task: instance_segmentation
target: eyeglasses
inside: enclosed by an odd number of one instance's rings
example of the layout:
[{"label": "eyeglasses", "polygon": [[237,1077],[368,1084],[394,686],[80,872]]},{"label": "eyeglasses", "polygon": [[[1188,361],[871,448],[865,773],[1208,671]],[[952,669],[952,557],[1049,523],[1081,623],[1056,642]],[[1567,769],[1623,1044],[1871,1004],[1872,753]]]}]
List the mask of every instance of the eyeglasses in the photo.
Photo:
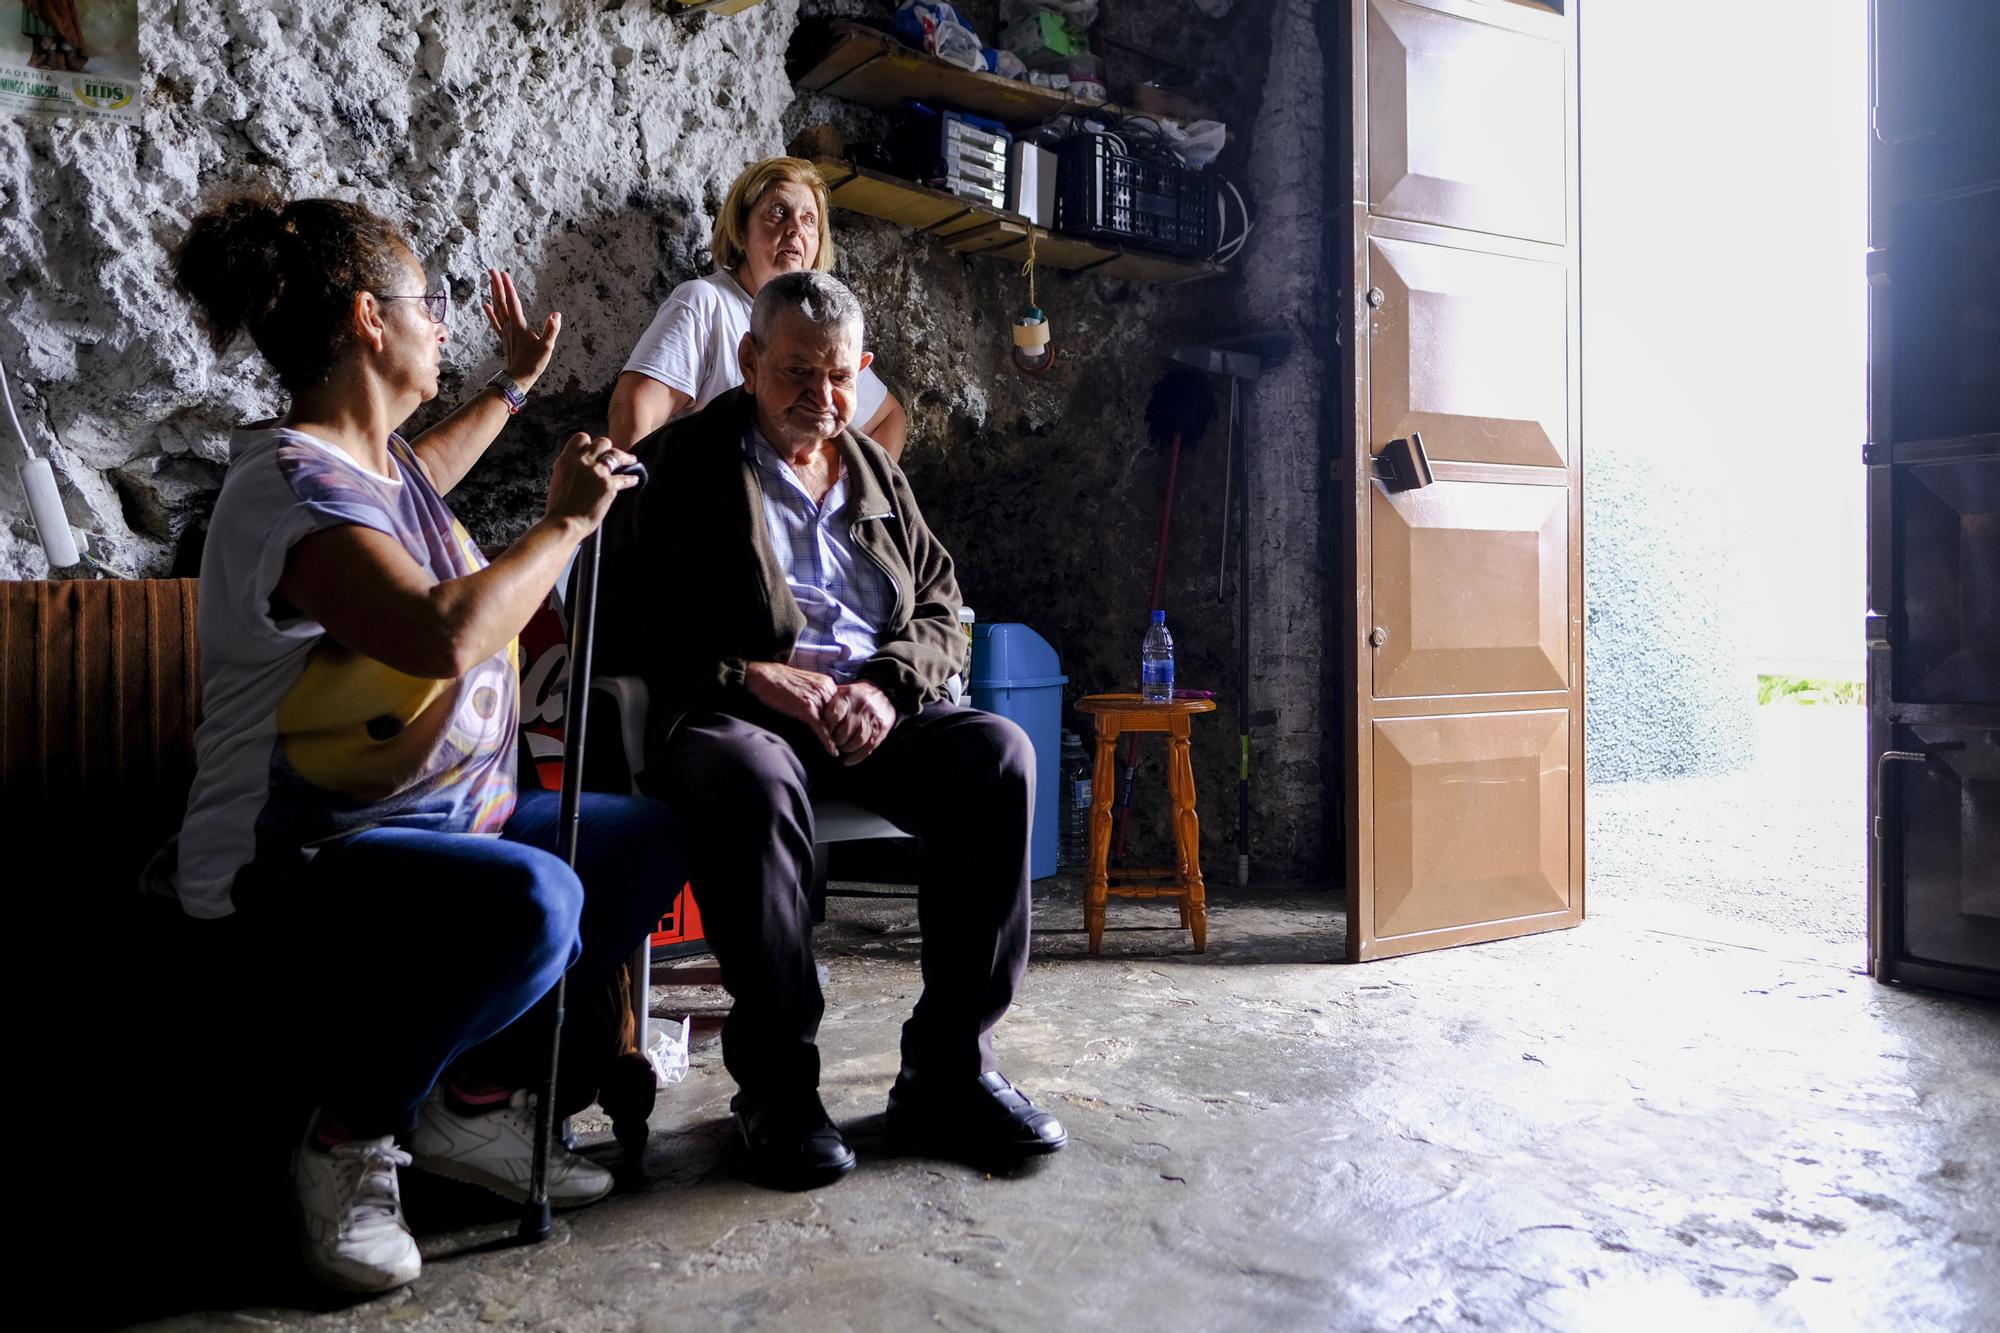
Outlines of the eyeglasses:
[{"label": "eyeglasses", "polygon": [[449,287],[441,281],[437,290],[421,294],[396,294],[380,292],[371,292],[380,299],[405,299],[421,301],[432,322],[443,325],[448,319],[451,301]]}]

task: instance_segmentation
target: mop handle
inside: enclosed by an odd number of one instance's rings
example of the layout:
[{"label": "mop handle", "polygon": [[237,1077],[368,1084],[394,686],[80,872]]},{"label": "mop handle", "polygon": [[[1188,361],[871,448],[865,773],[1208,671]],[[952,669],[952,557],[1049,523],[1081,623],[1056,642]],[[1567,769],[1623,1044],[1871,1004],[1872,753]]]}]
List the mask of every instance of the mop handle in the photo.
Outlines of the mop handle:
[{"label": "mop handle", "polygon": [[[1156,559],[1148,608],[1160,607],[1174,499],[1176,494],[1178,462],[1182,445],[1182,435],[1177,431],[1172,437],[1166,492],[1156,546]],[[1118,794],[1118,815],[1112,864],[1122,866],[1126,849],[1131,805],[1139,755],[1139,734],[1135,732],[1128,738],[1122,785]]]}]

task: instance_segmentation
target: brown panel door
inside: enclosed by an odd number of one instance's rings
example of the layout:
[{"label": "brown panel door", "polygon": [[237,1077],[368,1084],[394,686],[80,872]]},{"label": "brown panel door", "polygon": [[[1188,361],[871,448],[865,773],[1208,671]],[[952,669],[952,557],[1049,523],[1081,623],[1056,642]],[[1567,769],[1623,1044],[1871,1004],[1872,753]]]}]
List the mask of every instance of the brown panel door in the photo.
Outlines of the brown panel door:
[{"label": "brown panel door", "polygon": [[[1342,213],[1344,288],[1351,313],[1340,351],[1351,402],[1339,465],[1351,618],[1342,619],[1349,957],[1362,960],[1576,925],[1584,914],[1581,474],[1578,444],[1576,106],[1575,18],[1559,0],[1349,0],[1344,23],[1352,95],[1342,141],[1352,186]],[[1390,466],[1415,453],[1418,439],[1429,468]]]},{"label": "brown panel door", "polygon": [[1878,0],[1873,7],[1869,254],[1868,617],[1870,841],[1870,964],[1875,977],[2000,998],[2000,104],[1993,96],[1992,57],[2000,47],[2000,7],[1987,0]]}]

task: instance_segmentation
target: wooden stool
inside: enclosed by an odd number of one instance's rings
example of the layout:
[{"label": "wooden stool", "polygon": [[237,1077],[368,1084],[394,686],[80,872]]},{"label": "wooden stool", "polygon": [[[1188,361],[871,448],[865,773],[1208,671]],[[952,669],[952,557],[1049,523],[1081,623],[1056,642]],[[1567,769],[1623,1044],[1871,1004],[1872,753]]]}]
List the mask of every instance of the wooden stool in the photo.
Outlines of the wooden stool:
[{"label": "wooden stool", "polygon": [[[1192,931],[1195,953],[1206,951],[1205,889],[1199,863],[1199,837],[1194,776],[1190,759],[1189,720],[1193,714],[1215,711],[1212,699],[1189,699],[1151,704],[1137,694],[1104,694],[1085,697],[1076,704],[1078,711],[1094,716],[1097,736],[1091,810],[1090,848],[1085,891],[1085,917],[1091,955],[1101,954],[1108,895],[1138,898],[1177,897],[1183,925]],[[1169,738],[1168,777],[1177,852],[1177,868],[1108,869],[1117,768],[1116,749],[1121,733],[1165,732]]]}]

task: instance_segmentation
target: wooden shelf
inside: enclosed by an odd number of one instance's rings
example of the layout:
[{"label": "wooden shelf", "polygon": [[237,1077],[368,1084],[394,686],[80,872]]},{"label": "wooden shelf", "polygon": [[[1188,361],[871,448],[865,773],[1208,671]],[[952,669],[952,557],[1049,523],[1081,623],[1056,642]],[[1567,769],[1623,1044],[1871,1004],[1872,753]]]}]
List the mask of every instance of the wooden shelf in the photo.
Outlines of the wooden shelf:
[{"label": "wooden shelf", "polygon": [[798,88],[821,92],[885,110],[898,110],[911,98],[991,118],[1014,128],[1031,127],[1068,112],[1116,115],[1140,114],[1112,105],[1081,102],[1063,92],[988,73],[967,70],[905,45],[879,30],[843,20],[831,26],[836,38],[816,64],[795,82]]},{"label": "wooden shelf", "polygon": [[[1133,281],[1167,285],[1223,273],[1221,264],[1167,256],[1056,233],[1033,225],[1028,218],[837,159],[815,159],[837,206],[935,235],[956,251],[1025,264],[1032,248],[1037,263],[1056,269],[1093,271]],[[965,70],[905,45],[877,29],[844,21],[833,24],[834,41],[795,85],[893,112],[913,99],[994,119],[1014,128],[1033,127],[1064,113],[1132,114],[1117,106],[1077,102],[1064,93],[992,74]]]},{"label": "wooden shelf", "polygon": [[1035,262],[1055,269],[1092,271],[1141,283],[1169,284],[1209,277],[1224,272],[1222,264],[1150,253],[1056,233],[1032,225],[1026,217],[837,159],[822,157],[814,160],[836,207],[897,223],[940,238],[954,251],[1023,263],[1029,258],[1031,235]]}]

